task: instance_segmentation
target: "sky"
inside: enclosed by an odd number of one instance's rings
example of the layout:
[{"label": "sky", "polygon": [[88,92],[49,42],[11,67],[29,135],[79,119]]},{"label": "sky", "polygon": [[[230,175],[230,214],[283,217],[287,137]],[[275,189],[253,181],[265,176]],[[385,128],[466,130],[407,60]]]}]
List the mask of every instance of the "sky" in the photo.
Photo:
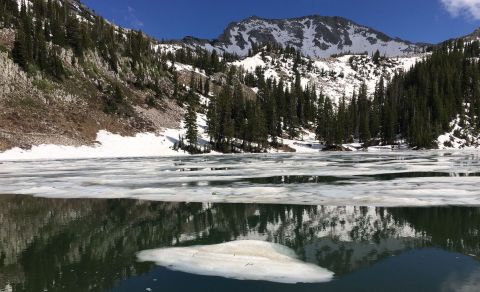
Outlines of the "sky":
[{"label": "sky", "polygon": [[179,39],[188,36],[210,39],[218,37],[230,22],[238,21],[253,15],[266,18],[286,18],[310,15],[335,16],[341,16],[383,32],[391,36],[415,42],[437,43],[450,38],[462,36],[470,33],[480,26],[480,0],[328,0],[80,0],[99,14],[118,25],[129,28],[139,29],[160,40]]}]

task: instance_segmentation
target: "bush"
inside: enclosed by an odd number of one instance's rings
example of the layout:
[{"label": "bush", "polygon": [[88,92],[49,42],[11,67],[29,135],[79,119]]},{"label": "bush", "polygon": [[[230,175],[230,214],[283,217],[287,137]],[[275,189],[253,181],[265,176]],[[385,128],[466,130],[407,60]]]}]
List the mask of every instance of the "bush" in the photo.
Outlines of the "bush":
[{"label": "bush", "polygon": [[36,87],[43,92],[49,93],[47,92],[52,92],[54,88],[52,84],[47,80],[43,79],[37,79],[32,82],[35,87]]},{"label": "bush", "polygon": [[155,108],[157,106],[157,102],[155,97],[153,96],[148,96],[146,99],[145,103],[146,103],[148,107],[153,108]]},{"label": "bush", "polygon": [[132,107],[128,104],[126,100],[123,92],[119,84],[116,84],[113,90],[107,95],[105,99],[104,112],[108,114],[116,114],[129,117],[133,115],[133,111]]}]

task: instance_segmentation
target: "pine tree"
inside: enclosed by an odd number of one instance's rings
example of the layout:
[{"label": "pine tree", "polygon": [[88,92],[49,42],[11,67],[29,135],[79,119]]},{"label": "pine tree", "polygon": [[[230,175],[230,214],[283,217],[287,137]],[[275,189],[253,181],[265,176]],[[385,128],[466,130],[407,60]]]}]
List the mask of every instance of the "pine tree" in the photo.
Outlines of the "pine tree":
[{"label": "pine tree", "polygon": [[216,137],[216,143],[219,148],[225,152],[231,152],[230,146],[235,133],[234,121],[232,118],[232,94],[230,86],[226,84],[222,89],[217,99],[217,111],[216,113],[218,121],[217,123],[218,127]]},{"label": "pine tree", "polygon": [[261,108],[257,103],[255,106],[255,129],[254,140],[258,145],[260,149],[258,150],[265,148],[267,144],[268,134],[265,115]]},{"label": "pine tree", "polygon": [[207,132],[210,138],[210,143],[216,142],[218,141],[219,123],[217,112],[217,99],[214,97],[210,97],[209,103],[207,108],[207,112],[206,116],[207,120]]},{"label": "pine tree", "polygon": [[18,29],[16,35],[13,48],[12,51],[12,56],[15,63],[16,63],[25,70],[27,70],[28,61],[27,50],[26,39],[24,31],[22,29]]},{"label": "pine tree", "polygon": [[373,63],[377,65],[381,64],[380,63],[380,58],[381,58],[379,50],[376,50],[376,51],[373,56],[372,59]]},{"label": "pine tree", "polygon": [[370,143],[371,136],[369,124],[370,116],[370,109],[366,84],[365,83],[361,85],[359,92],[358,99],[359,125],[359,137],[360,141],[367,145]]},{"label": "pine tree", "polygon": [[177,99],[179,95],[179,88],[178,75],[176,71],[174,71],[172,75],[173,75],[173,88],[174,86],[173,96],[176,100]]},{"label": "pine tree", "polygon": [[294,112],[294,117],[298,124],[298,126],[303,125],[304,125],[305,121],[304,108],[304,97],[302,89],[301,80],[301,76],[300,74],[297,70],[295,73],[295,79],[294,88],[292,91],[292,96],[295,97],[291,100],[295,103],[292,103],[292,104],[296,110],[295,114]]},{"label": "pine tree", "polygon": [[74,52],[77,57],[81,57],[83,54],[83,47],[81,42],[82,40],[81,35],[80,26],[77,19],[75,15],[69,15],[67,19],[66,28],[66,39],[68,43],[72,48]]},{"label": "pine tree", "polygon": [[319,96],[316,118],[316,129],[315,131],[316,135],[316,139],[320,141],[320,142],[324,142],[325,140],[324,132],[325,124],[326,124],[325,119],[324,109],[325,97],[322,90]]},{"label": "pine tree", "polygon": [[234,132],[235,132],[234,136],[238,138],[243,136],[244,127],[245,121],[245,97],[244,97],[242,85],[237,81],[234,86],[233,90],[232,103],[232,118],[234,121]]},{"label": "pine tree", "polygon": [[349,128],[352,134],[353,139],[358,139],[359,137],[359,122],[358,103],[358,99],[357,94],[354,90],[349,107]]},{"label": "pine tree", "polygon": [[370,114],[370,119],[369,123],[370,129],[370,133],[375,137],[381,137],[382,115],[382,109],[384,105],[385,94],[384,93],[384,80],[382,76],[376,86],[372,104]]},{"label": "pine tree", "polygon": [[190,103],[189,102],[184,118],[185,122],[186,134],[186,140],[188,143],[191,152],[196,148],[198,141],[197,117],[195,106],[194,104]]},{"label": "pine tree", "polygon": [[[398,90],[399,82],[397,76],[392,82],[388,88],[386,92],[386,99],[382,111],[382,125],[383,131],[382,135],[383,140],[383,144],[388,145],[394,144],[396,137],[398,133],[398,117],[397,112],[398,106],[397,97],[399,94],[399,88]],[[406,134],[405,131],[402,133]]]},{"label": "pine tree", "polygon": [[345,95],[343,95],[339,102],[336,120],[336,130],[335,143],[338,144],[346,143],[348,141],[347,134],[348,136],[347,113]]},{"label": "pine tree", "polygon": [[324,126],[323,133],[324,139],[326,144],[329,145],[333,144],[335,140],[335,118],[334,114],[333,105],[330,98],[328,96],[325,98],[323,114],[324,116]]},{"label": "pine tree", "polygon": [[210,92],[210,80],[208,77],[205,81],[204,88],[204,93],[203,91],[204,96],[209,96]]}]

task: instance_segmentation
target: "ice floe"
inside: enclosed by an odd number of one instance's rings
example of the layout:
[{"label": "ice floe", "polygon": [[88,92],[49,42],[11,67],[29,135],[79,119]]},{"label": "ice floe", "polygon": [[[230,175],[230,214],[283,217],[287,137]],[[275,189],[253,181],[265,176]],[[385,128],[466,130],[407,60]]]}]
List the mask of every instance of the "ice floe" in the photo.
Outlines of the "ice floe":
[{"label": "ice floe", "polygon": [[242,280],[257,280],[284,283],[312,283],[327,282],[333,279],[333,273],[323,268],[313,264],[303,262],[298,259],[294,251],[282,245],[262,241],[244,240],[220,244],[199,246],[166,248],[142,251],[137,256],[140,261],[150,261],[173,270],[208,276],[218,276]]}]

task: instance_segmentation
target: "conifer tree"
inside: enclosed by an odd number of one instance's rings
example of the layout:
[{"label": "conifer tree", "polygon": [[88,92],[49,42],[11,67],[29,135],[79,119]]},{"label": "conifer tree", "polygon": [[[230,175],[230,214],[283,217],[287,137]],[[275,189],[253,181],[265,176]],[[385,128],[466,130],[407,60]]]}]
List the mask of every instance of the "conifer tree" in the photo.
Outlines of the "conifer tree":
[{"label": "conifer tree", "polygon": [[316,139],[320,141],[320,142],[324,142],[325,137],[324,136],[324,130],[326,122],[325,123],[324,105],[325,101],[325,97],[323,93],[323,91],[321,91],[319,97],[317,109],[316,120],[316,129],[315,131],[316,135]]},{"label": "conifer tree", "polygon": [[358,99],[359,126],[359,137],[360,141],[366,144],[370,143],[371,136],[369,124],[370,117],[369,116],[370,110],[368,96],[367,87],[365,83],[361,85],[359,92]]},{"label": "conifer tree", "polygon": [[12,51],[12,56],[15,63],[16,63],[25,70],[27,70],[28,61],[28,57],[26,40],[25,33],[22,29],[18,29],[16,35],[13,48]]},{"label": "conifer tree", "polygon": [[79,23],[77,19],[74,15],[69,15],[67,19],[66,28],[66,39],[68,43],[72,48],[74,52],[77,57],[81,57],[83,54],[83,47],[81,41],[81,34],[80,27]]},{"label": "conifer tree", "polygon": [[384,80],[382,76],[376,86],[370,111],[370,119],[369,123],[370,129],[370,133],[374,136],[372,137],[377,137],[381,136],[382,118],[382,109],[384,105],[385,94],[384,93]]},{"label": "conifer tree", "polygon": [[205,81],[203,94],[205,95],[203,96],[209,96],[210,92],[210,80],[208,77]]},{"label": "conifer tree", "polygon": [[380,55],[380,51],[378,50],[377,49],[373,56],[372,60],[374,64],[378,65],[380,64],[380,60],[381,56]]},{"label": "conifer tree", "polygon": [[335,142],[336,144],[340,144],[348,142],[348,131],[347,118],[348,120],[347,111],[347,106],[346,104],[345,95],[343,95],[339,102],[336,120],[336,131]]},{"label": "conifer tree", "polygon": [[198,141],[197,117],[197,115],[194,103],[192,103],[188,103],[187,109],[184,118],[185,122],[186,134],[186,140],[188,143],[191,152],[196,148]]},{"label": "conifer tree", "polygon": [[[219,120],[218,121],[217,108],[217,101],[215,97],[213,96],[212,98],[211,96],[208,104],[206,117],[207,119],[207,132],[210,138],[210,143],[218,142]],[[218,145],[216,145],[217,149]]]},{"label": "conifer tree", "polygon": [[325,99],[323,112],[324,118],[323,116],[324,121],[323,136],[326,144],[329,145],[333,144],[335,140],[335,118],[334,114],[333,105],[330,98],[327,96]]}]

